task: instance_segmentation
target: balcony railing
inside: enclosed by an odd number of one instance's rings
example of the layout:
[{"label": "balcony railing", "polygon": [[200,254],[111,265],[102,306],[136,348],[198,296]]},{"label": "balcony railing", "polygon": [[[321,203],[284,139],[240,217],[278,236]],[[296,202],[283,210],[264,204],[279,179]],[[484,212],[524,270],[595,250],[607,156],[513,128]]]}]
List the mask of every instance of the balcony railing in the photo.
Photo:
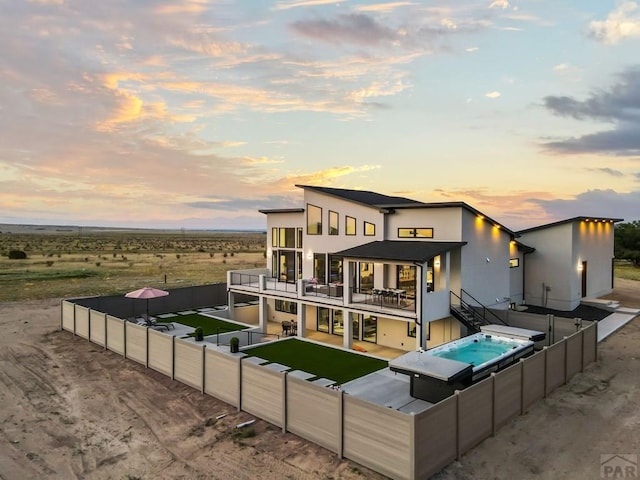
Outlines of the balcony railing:
[{"label": "balcony railing", "polygon": [[371,305],[379,308],[400,309],[415,312],[416,306],[414,294],[402,289],[388,288],[376,288],[370,289],[352,288],[351,304],[362,304]]},{"label": "balcony railing", "polygon": [[273,290],[293,293],[297,293],[297,284],[293,283],[281,282],[274,278],[265,278],[265,290]]},{"label": "balcony railing", "polygon": [[252,287],[259,288],[260,275],[253,274],[249,274],[237,272],[230,272],[230,281],[231,285],[239,285]]}]

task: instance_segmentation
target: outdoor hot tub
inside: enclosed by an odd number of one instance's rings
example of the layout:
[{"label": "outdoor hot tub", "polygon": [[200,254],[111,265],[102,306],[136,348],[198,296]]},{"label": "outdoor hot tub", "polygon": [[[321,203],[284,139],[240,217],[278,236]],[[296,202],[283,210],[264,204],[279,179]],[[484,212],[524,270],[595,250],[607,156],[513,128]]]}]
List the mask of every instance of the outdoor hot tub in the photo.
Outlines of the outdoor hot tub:
[{"label": "outdoor hot tub", "polygon": [[409,352],[389,362],[389,366],[392,371],[405,374],[410,376],[410,392],[411,396],[435,403],[451,395],[457,390],[463,389],[495,372],[505,368],[533,353],[535,341],[539,341],[545,333],[508,327],[495,326],[502,328],[490,329],[447,343],[426,351]]}]

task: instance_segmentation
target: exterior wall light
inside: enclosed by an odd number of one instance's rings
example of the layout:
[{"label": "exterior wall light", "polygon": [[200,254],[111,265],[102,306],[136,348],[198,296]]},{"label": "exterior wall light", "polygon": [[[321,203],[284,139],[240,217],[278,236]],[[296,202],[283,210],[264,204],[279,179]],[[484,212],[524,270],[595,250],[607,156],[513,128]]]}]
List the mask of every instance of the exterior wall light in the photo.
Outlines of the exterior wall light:
[{"label": "exterior wall light", "polygon": [[313,258],[313,251],[311,250],[310,249],[307,253],[306,257],[308,260],[312,260]]},{"label": "exterior wall light", "polygon": [[577,267],[578,272],[582,272],[583,270],[583,264],[581,263],[579,263]]},{"label": "exterior wall light", "polygon": [[441,264],[439,259],[438,259],[434,261],[434,266],[438,268],[439,268]]}]

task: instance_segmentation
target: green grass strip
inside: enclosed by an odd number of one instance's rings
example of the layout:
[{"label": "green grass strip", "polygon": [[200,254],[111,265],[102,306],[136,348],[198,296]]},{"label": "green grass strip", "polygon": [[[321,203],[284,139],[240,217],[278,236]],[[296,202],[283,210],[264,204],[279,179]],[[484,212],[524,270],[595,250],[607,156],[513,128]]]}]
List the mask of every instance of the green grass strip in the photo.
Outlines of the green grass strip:
[{"label": "green grass strip", "polygon": [[157,319],[157,322],[170,323],[168,322],[178,323],[194,327],[202,327],[204,336],[210,335],[218,333],[222,334],[231,331],[237,331],[249,328],[246,326],[227,322],[222,320],[216,319],[198,314],[191,314],[187,315],[178,315],[177,317],[173,317],[161,319]]},{"label": "green grass strip", "polygon": [[242,351],[248,355],[263,358],[273,363],[280,363],[297,370],[302,370],[320,377],[328,378],[342,384],[354,379],[384,368],[388,366],[388,362],[343,350],[294,339],[290,339],[282,342],[275,342]]}]

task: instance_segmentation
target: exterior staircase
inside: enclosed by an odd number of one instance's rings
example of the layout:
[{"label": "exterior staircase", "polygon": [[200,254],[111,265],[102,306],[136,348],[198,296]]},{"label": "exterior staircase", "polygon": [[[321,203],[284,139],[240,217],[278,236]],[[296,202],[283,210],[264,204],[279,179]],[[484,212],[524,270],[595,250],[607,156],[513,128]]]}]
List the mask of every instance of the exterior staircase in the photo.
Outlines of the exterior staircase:
[{"label": "exterior staircase", "polygon": [[460,295],[450,291],[450,311],[453,316],[468,329],[469,334],[480,332],[483,325],[495,324],[508,325],[503,320],[492,312],[485,306],[463,289]]}]

